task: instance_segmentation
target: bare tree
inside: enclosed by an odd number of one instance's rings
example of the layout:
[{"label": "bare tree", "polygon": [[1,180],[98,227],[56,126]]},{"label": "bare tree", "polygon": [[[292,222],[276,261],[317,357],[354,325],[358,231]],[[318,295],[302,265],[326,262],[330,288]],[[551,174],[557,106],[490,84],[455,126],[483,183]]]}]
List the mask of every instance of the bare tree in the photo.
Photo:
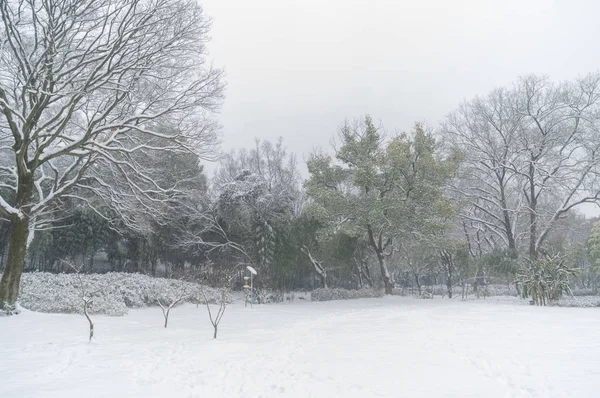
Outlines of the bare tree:
[{"label": "bare tree", "polygon": [[[175,187],[157,183],[140,160],[159,152],[192,152],[204,157],[214,141],[214,124],[210,114],[219,106],[222,95],[221,72],[206,65],[205,44],[210,24],[195,1],[187,0],[5,0],[0,2],[0,148],[0,179],[2,190],[0,197],[0,213],[11,222],[7,261],[0,285],[0,305],[10,311],[16,301],[28,242],[32,241],[35,224],[52,217],[52,205],[65,195],[86,199],[77,192],[91,191],[112,205],[119,215],[134,206],[139,206],[145,214],[154,214],[171,197]],[[125,219],[135,225],[136,219]]]},{"label": "bare tree", "polygon": [[467,102],[449,116],[443,131],[457,147],[461,148],[466,158],[463,169],[464,178],[456,188],[469,203],[462,216],[477,228],[484,228],[489,236],[496,238],[496,243],[517,251],[520,240],[528,244],[527,254],[531,260],[538,257],[549,234],[566,213],[584,203],[595,203],[599,200],[600,190],[600,73],[594,73],[573,82],[554,84],[545,78],[530,76],[520,79],[513,88],[496,90],[487,96]]},{"label": "bare tree", "polygon": [[167,328],[168,324],[168,320],[171,309],[183,301],[187,299],[190,295],[189,289],[187,284],[182,280],[180,286],[174,293],[170,295],[166,295],[156,300],[162,311],[165,320],[164,327]]},{"label": "bare tree", "polygon": [[187,216],[185,223],[178,225],[176,230],[177,234],[174,244],[175,248],[183,250],[190,250],[197,253],[201,252],[208,256],[215,252],[223,252],[227,251],[251,262],[251,258],[242,244],[233,241],[219,219],[219,213],[217,208],[213,204],[207,203],[188,203],[179,207],[180,212]]},{"label": "bare tree", "polygon": [[446,124],[443,129],[449,136],[452,143],[458,147],[465,155],[460,177],[455,187],[462,199],[468,200],[469,205],[463,208],[462,216],[467,222],[465,226],[472,226],[477,231],[483,229],[513,251],[517,249],[518,221],[519,211],[514,209],[521,207],[520,199],[521,181],[510,171],[510,166],[518,158],[517,139],[521,118],[516,109],[514,93],[504,89],[497,89],[484,98],[477,98],[470,102],[462,104],[458,110],[448,116]]},{"label": "bare tree", "polygon": [[89,342],[91,342],[94,335],[94,325],[91,319],[88,311],[93,302],[95,296],[102,291],[102,288],[91,291],[87,290],[81,274],[83,264],[81,267],[77,267],[73,264],[67,263],[75,272],[78,278],[79,285],[80,295],[83,305],[83,312],[89,324]]},{"label": "bare tree", "polygon": [[207,309],[208,310],[209,318],[214,329],[214,333],[213,338],[216,339],[218,331],[218,326],[223,316],[228,303],[227,302],[228,297],[227,296],[227,289],[223,288],[221,292],[221,297],[217,313],[214,318],[211,309],[209,300],[204,291],[202,292]]}]

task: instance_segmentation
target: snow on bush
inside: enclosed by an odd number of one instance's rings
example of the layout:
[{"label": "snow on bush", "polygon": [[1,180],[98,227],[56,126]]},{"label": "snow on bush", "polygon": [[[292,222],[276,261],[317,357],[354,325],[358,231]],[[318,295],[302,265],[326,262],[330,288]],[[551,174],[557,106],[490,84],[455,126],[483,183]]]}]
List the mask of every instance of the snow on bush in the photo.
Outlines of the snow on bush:
[{"label": "snow on bush", "polygon": [[200,292],[204,291],[210,303],[219,303],[221,295],[220,290],[197,284],[178,280],[155,278],[140,274],[116,273],[82,275],[72,274],[57,274],[38,272],[23,274],[19,299],[19,304],[24,308],[34,311],[50,313],[83,313],[83,304],[81,296],[80,276],[86,291],[99,291],[95,295],[89,310],[90,314],[102,314],[116,316],[127,314],[127,308],[137,308],[149,306],[156,306],[158,299],[167,300],[178,295],[184,289],[191,294],[184,301],[193,303],[205,301]]},{"label": "snow on bush", "polygon": [[549,305],[553,306],[564,307],[600,307],[600,297],[596,296],[579,296],[577,297],[564,297],[557,301],[553,300],[549,300]]},{"label": "snow on bush", "polygon": [[261,304],[280,303],[284,301],[283,293],[266,289],[255,289],[256,303]]},{"label": "snow on bush", "polygon": [[311,301],[321,301],[340,300],[383,297],[384,295],[383,291],[373,289],[369,289],[365,288],[357,290],[337,289],[330,289],[321,288],[311,291]]},{"label": "snow on bush", "polygon": [[573,295],[576,296],[597,296],[598,294],[598,289],[588,288],[575,287],[571,289]]},{"label": "snow on bush", "polygon": [[[511,296],[516,297],[518,295],[514,285],[509,286],[502,284],[489,284],[486,286],[482,286],[478,287],[480,296]],[[447,296],[447,285],[424,285],[422,287],[421,298],[432,298],[432,289],[433,291],[433,296]],[[395,295],[404,296],[409,295],[411,291],[416,296],[418,296],[418,289],[414,288],[395,288],[392,294]],[[463,287],[459,284],[453,286],[452,290],[454,296],[461,296]],[[476,294],[471,284],[465,287],[465,292],[470,296]]]}]

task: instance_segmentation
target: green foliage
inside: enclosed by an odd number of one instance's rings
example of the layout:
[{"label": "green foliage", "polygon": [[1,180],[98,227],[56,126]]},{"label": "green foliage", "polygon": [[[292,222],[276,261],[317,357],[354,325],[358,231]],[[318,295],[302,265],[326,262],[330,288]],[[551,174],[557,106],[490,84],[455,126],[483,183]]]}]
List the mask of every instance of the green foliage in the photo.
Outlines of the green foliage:
[{"label": "green foliage", "polygon": [[299,249],[294,243],[292,232],[295,227],[295,221],[298,216],[297,207],[302,196],[298,185],[299,177],[294,156],[287,153],[280,139],[275,145],[267,141],[257,141],[255,149],[249,150],[233,151],[223,157],[220,168],[215,177],[215,188],[218,193],[216,200],[216,207],[220,223],[226,232],[227,238],[242,247],[247,256],[242,260],[252,262],[261,276],[257,283],[276,285],[281,284],[287,271],[292,272],[298,261]]},{"label": "green foliage", "polygon": [[[322,224],[321,234],[332,236],[342,231],[348,236],[361,237],[372,236],[371,246],[380,258],[395,240],[441,233],[448,228],[452,218],[456,213],[455,205],[444,195],[444,188],[448,179],[454,175],[460,158],[457,154],[442,156],[435,138],[420,125],[416,125],[412,133],[399,135],[386,139],[375,125],[370,117],[366,116],[362,121],[352,124],[346,123],[340,130],[341,147],[336,151],[336,158],[321,154],[314,155],[307,161],[310,177],[304,184],[312,201],[308,211],[318,217]],[[381,274],[388,274],[385,264],[380,260]]]},{"label": "green foliage", "polygon": [[327,221],[335,224],[350,223],[360,231],[366,224],[385,225],[399,232],[406,229],[408,222],[422,230],[438,231],[455,212],[455,206],[443,194],[444,184],[457,168],[456,158],[442,159],[437,152],[438,148],[435,138],[425,132],[422,126],[417,125],[410,137],[405,134],[396,136],[385,143],[369,116],[357,127],[351,128],[346,124],[341,130],[342,145],[337,154],[337,160],[342,164],[334,164],[333,158],[321,154],[312,156],[307,163],[310,177],[305,184],[309,195],[321,209],[310,210],[317,213]]},{"label": "green foliage", "polygon": [[534,261],[528,267],[524,267],[519,270],[515,279],[523,285],[522,294],[523,298],[531,298],[536,305],[546,305],[548,300],[556,300],[562,297],[565,292],[571,294],[570,286],[570,278],[578,274],[578,270],[570,268],[565,264],[561,256],[557,255],[556,256]]},{"label": "green foliage", "polygon": [[591,233],[588,239],[587,246],[588,255],[591,262],[591,268],[597,271],[600,270],[600,221],[597,221],[592,227]]},{"label": "green foliage", "polygon": [[490,252],[482,255],[477,261],[479,267],[488,270],[489,273],[495,276],[506,278],[512,281],[521,267],[517,257],[517,254],[509,249],[500,249],[496,248]]}]

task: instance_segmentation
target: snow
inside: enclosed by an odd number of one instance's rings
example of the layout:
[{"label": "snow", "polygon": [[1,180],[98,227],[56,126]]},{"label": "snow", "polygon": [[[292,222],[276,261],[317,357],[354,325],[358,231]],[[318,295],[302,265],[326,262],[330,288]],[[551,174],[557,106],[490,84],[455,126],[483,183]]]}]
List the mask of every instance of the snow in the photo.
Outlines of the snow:
[{"label": "snow", "polygon": [[219,329],[219,339],[212,340],[212,327],[204,307],[187,304],[172,310],[168,329],[163,328],[163,318],[159,308],[133,309],[124,317],[95,316],[95,341],[88,345],[86,318],[75,314],[44,314],[23,310],[22,315],[0,318],[0,397],[296,397],[596,397],[600,387],[600,344],[596,341],[600,323],[599,310],[594,308],[543,308],[516,304],[511,301],[424,300],[394,297],[345,301],[319,302],[295,301],[291,303],[247,307],[237,301],[228,307]]}]

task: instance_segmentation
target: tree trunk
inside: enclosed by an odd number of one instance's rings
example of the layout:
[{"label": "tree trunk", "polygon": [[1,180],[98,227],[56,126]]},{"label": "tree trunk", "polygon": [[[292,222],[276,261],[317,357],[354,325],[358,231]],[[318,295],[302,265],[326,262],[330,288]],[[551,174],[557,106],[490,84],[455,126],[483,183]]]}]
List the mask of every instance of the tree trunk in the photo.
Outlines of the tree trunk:
[{"label": "tree trunk", "polygon": [[3,271],[4,267],[4,263],[6,251],[6,247],[3,247],[0,261],[0,271]]},{"label": "tree trunk", "polygon": [[27,240],[29,232],[29,219],[25,218],[13,217],[10,230],[7,260],[2,277],[0,281],[0,309],[4,309],[9,311],[13,310],[19,294],[19,290],[20,282],[23,270],[27,247]]},{"label": "tree trunk", "polygon": [[446,280],[447,292],[450,299],[452,298],[452,282],[454,266],[453,261],[453,257],[451,252],[447,250],[440,250],[440,259],[446,273]]},{"label": "tree trunk", "polygon": [[372,229],[370,225],[368,225],[367,228],[369,238],[369,242],[375,252],[380,266],[380,270],[385,289],[385,294],[390,296],[393,292],[393,282],[385,261],[384,249],[382,241],[382,235],[380,231],[378,238],[378,240],[376,243]]},{"label": "tree trunk", "polygon": [[354,258],[353,256],[353,260],[357,268],[357,273],[359,285],[360,290],[361,289],[363,288],[362,273],[362,268],[360,263],[355,256]]},{"label": "tree trunk", "polygon": [[363,277],[367,282],[372,289],[373,286],[373,281],[371,275],[370,270],[367,259],[362,259],[361,262],[363,273]]},{"label": "tree trunk", "polygon": [[419,274],[415,274],[415,280],[417,287],[419,296],[421,296],[422,292],[420,281]]},{"label": "tree trunk", "polygon": [[322,273],[324,274],[320,274],[321,281],[323,288],[327,289],[328,288],[327,281],[327,277],[326,273]]},{"label": "tree trunk", "polygon": [[449,299],[452,299],[452,272],[450,267],[448,270],[447,276],[447,280],[446,282],[448,295]]},{"label": "tree trunk", "polygon": [[386,295],[391,295],[393,292],[393,286],[392,279],[389,273],[389,271],[387,267],[383,253],[377,253],[377,256],[379,263],[383,281],[384,282],[385,292]]},{"label": "tree trunk", "polygon": [[92,248],[89,265],[89,270],[90,274],[93,273],[94,259],[96,251],[96,249],[94,248]]},{"label": "tree trunk", "polygon": [[503,218],[506,235],[508,242],[509,249],[512,251],[516,251],[516,244],[512,229],[512,223],[511,221],[505,194],[504,184],[503,177],[500,182],[500,190],[501,196],[500,201],[502,208]]},{"label": "tree trunk", "polygon": [[326,289],[328,288],[327,281],[327,272],[323,265],[313,257],[309,250],[306,246],[302,246],[301,251],[306,255],[313,266],[314,270],[318,274],[322,284],[322,287]]},{"label": "tree trunk", "polygon": [[537,260],[537,250],[536,246],[537,234],[537,199],[535,190],[534,177],[535,170],[533,158],[530,163],[529,172],[529,182],[530,186],[529,193],[529,214],[530,218],[529,235],[529,256],[531,261]]},{"label": "tree trunk", "polygon": [[94,326],[92,321],[87,311],[89,303],[89,301],[85,301],[85,298],[84,300],[84,314],[86,317],[89,323],[89,342],[91,342],[94,334]]}]

